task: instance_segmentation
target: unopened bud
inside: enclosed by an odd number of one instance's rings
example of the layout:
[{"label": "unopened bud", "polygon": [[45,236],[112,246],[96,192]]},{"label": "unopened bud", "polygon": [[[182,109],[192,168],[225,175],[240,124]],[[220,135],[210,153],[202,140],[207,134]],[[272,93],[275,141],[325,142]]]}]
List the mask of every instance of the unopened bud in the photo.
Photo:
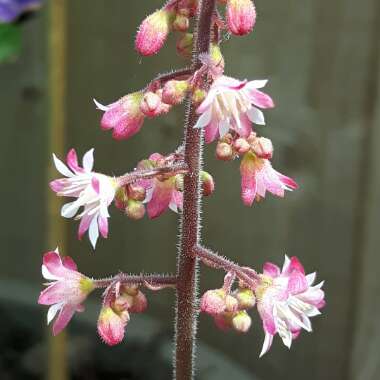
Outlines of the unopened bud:
[{"label": "unopened bud", "polygon": [[189,26],[189,19],[186,15],[178,14],[177,15],[173,23],[173,28],[174,30],[182,32],[186,32],[188,30]]},{"label": "unopened bud", "polygon": [[237,311],[238,307],[238,300],[234,297],[231,295],[227,295],[225,299],[225,310],[228,312],[232,312]]},{"label": "unopened bud", "polygon": [[126,188],[124,185],[123,187],[119,187],[115,195],[115,206],[119,209],[123,211],[125,210],[127,204],[128,198]]},{"label": "unopened bud", "polygon": [[184,99],[186,95],[189,88],[189,82],[185,81],[170,80],[164,85],[162,95],[162,101],[167,104],[174,105],[180,104]]},{"label": "unopened bud", "polygon": [[174,16],[174,12],[170,9],[164,9],[158,10],[146,18],[141,24],[137,33],[135,44],[136,49],[142,56],[148,56],[156,54],[163,46],[167,38],[170,31]]},{"label": "unopened bud", "polygon": [[143,203],[142,202],[130,199],[129,201],[128,199],[127,205],[125,209],[125,212],[128,217],[134,220],[138,220],[143,218],[145,214],[145,207]]},{"label": "unopened bud", "polygon": [[192,101],[195,106],[196,106],[201,103],[202,103],[204,99],[205,99],[207,94],[205,90],[198,88],[196,88],[193,92],[192,97]]},{"label": "unopened bud", "polygon": [[150,91],[145,93],[142,101],[140,105],[140,109],[146,116],[151,117],[155,117],[161,114],[161,100],[160,96]]},{"label": "unopened bud", "polygon": [[234,156],[234,153],[231,145],[227,143],[223,142],[218,142],[216,149],[216,158],[220,160],[229,161],[227,160],[232,160]]},{"label": "unopened bud", "polygon": [[258,138],[256,138],[251,145],[252,149],[257,156],[261,158],[271,159],[273,155],[273,145],[270,139],[262,137]]},{"label": "unopened bud", "polygon": [[226,292],[222,289],[218,289],[214,290],[210,290],[205,293],[204,294],[201,299],[200,306],[201,311],[212,315],[216,315],[224,312],[226,304],[225,305]]},{"label": "unopened bud", "polygon": [[214,192],[215,188],[215,184],[213,178],[208,172],[202,171],[201,174],[202,187],[202,191],[204,196],[208,196],[212,194]]},{"label": "unopened bud", "polygon": [[215,77],[222,75],[224,71],[225,65],[224,57],[223,56],[221,52],[220,46],[216,44],[211,44],[210,47],[210,55],[213,65],[213,73]]},{"label": "unopened bud", "polygon": [[130,184],[129,186],[128,184],[127,190],[128,198],[138,201],[144,201],[146,196],[146,192],[145,188],[137,184]]},{"label": "unopened bud", "polygon": [[178,7],[178,13],[185,15],[189,17],[193,17],[196,13],[198,2],[198,0],[179,0],[177,5]]},{"label": "unopened bud", "polygon": [[227,23],[229,31],[233,34],[241,36],[250,33],[252,30],[256,21],[256,12],[255,7],[252,0],[228,0],[227,2],[226,15]]},{"label": "unopened bud", "polygon": [[135,313],[140,313],[144,312],[147,308],[148,307],[148,303],[145,295],[139,290],[135,296],[133,297],[133,301],[132,305],[129,309],[130,312]]},{"label": "unopened bud", "polygon": [[241,289],[239,289],[233,296],[237,299],[238,303],[240,309],[247,309],[251,308],[255,305],[256,301],[256,298],[254,293],[251,289],[245,288]]},{"label": "unopened bud", "polygon": [[176,46],[178,54],[184,57],[185,58],[190,58],[192,54],[193,46],[193,34],[189,33],[185,33],[177,42]]},{"label": "unopened bud", "polygon": [[239,154],[243,154],[249,151],[251,147],[247,140],[243,138],[238,138],[234,143],[234,147],[237,153]]},{"label": "unopened bud", "polygon": [[242,333],[246,333],[249,329],[251,326],[251,322],[252,324],[251,318],[247,313],[245,310],[237,312],[233,317],[232,320],[232,325],[235,330]]},{"label": "unopened bud", "polygon": [[97,325],[97,329],[100,336],[104,341],[106,343],[111,346],[115,345],[119,343],[123,340],[126,326],[130,319],[129,314],[127,309],[121,312],[116,312],[113,308],[108,305],[102,307],[99,317]]}]

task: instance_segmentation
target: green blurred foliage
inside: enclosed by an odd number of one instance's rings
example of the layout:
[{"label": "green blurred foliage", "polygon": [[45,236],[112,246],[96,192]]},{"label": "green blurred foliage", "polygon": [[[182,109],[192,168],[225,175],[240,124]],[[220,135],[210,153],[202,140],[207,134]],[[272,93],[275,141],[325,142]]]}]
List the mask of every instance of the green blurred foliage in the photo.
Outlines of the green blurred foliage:
[{"label": "green blurred foliage", "polygon": [[21,31],[19,25],[9,24],[0,24],[0,63],[2,63],[13,59],[19,55],[21,48]]}]

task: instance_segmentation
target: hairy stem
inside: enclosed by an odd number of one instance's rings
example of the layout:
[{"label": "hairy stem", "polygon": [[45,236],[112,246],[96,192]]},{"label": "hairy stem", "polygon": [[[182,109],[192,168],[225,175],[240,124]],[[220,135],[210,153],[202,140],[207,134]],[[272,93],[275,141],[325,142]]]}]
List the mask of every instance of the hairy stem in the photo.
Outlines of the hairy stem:
[{"label": "hairy stem", "polygon": [[[175,348],[174,369],[174,380],[192,380],[194,375],[194,361],[197,315],[197,260],[193,252],[193,247],[199,244],[200,236],[200,173],[201,167],[203,138],[201,130],[193,128],[197,119],[194,107],[189,96],[185,131],[185,155],[184,159],[188,167],[189,171],[184,180],[184,192],[183,209],[181,223],[181,230],[177,268],[177,274],[178,280],[177,287]],[[211,39],[211,25],[212,17],[215,7],[216,0],[200,0],[195,35],[195,45],[192,66],[193,73],[202,66],[198,55],[208,52]]]},{"label": "hairy stem", "polygon": [[119,187],[134,183],[138,180],[143,179],[148,179],[153,178],[159,175],[168,174],[174,175],[179,174],[184,174],[188,172],[188,167],[186,163],[182,162],[169,165],[150,169],[136,170],[132,172],[124,174],[124,175],[117,178],[117,183]]},{"label": "hairy stem", "polygon": [[151,287],[175,287],[177,282],[177,277],[173,275],[159,274],[130,274],[120,273],[116,275],[108,278],[100,279],[95,279],[94,284],[95,288],[106,288],[111,285],[117,282],[128,285],[135,285]]},{"label": "hairy stem", "polygon": [[249,268],[245,268],[218,254],[206,248],[197,245],[194,249],[194,254],[206,265],[213,268],[218,269],[222,269],[227,272],[231,272],[235,274],[237,278],[238,278],[248,286],[252,288],[255,287],[256,283],[259,278],[258,274],[254,270]]}]

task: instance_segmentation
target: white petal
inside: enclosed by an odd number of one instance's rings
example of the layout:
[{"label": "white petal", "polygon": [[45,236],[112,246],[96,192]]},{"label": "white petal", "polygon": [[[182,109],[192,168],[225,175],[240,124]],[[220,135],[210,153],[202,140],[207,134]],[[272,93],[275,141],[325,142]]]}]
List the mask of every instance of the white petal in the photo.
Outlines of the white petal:
[{"label": "white petal", "polygon": [[81,205],[76,201],[75,201],[63,205],[61,209],[61,216],[65,217],[66,218],[72,218],[76,214],[78,210]]},{"label": "white petal", "polygon": [[316,276],[316,272],[313,272],[313,273],[306,275],[306,279],[309,286],[310,286],[314,283]]},{"label": "white petal", "polygon": [[150,202],[152,198],[154,190],[154,188],[152,187],[146,190],[146,196],[143,202],[145,204]]},{"label": "white petal", "polygon": [[313,289],[321,289],[323,287],[324,283],[324,281],[323,281],[318,284],[314,286],[313,285]]},{"label": "white petal", "polygon": [[94,162],[93,151],[94,153],[94,147],[87,152],[85,154],[83,157],[83,166],[84,170],[88,173],[92,171]]},{"label": "white petal", "polygon": [[67,177],[73,177],[74,175],[61,160],[58,159],[55,154],[53,154],[53,158],[56,169],[63,175]]},{"label": "white petal", "polygon": [[229,120],[225,120],[227,119],[220,121],[218,126],[219,130],[219,133],[221,138],[228,133],[230,128],[230,124]]},{"label": "white petal", "polygon": [[47,317],[47,324],[49,324],[54,318],[57,313],[63,306],[63,302],[59,303],[58,303],[51,306],[50,307],[48,310]]},{"label": "white petal", "polygon": [[265,87],[268,81],[269,80],[252,80],[254,81],[249,81],[246,86],[247,88],[251,88],[256,89]]},{"label": "white petal", "polygon": [[270,334],[266,332],[265,334],[265,338],[263,344],[261,352],[259,356],[261,358],[264,354],[268,352],[272,344],[273,340],[273,335]]},{"label": "white petal", "polygon": [[94,102],[97,107],[97,109],[98,109],[102,111],[106,111],[110,108],[107,106],[103,105],[100,103],[95,99],[93,99]]},{"label": "white petal", "polygon": [[60,278],[50,273],[50,272],[46,266],[44,265],[42,265],[42,275],[45,279],[50,280],[60,280]]},{"label": "white petal", "polygon": [[205,111],[198,119],[196,124],[195,124],[194,128],[201,128],[205,127],[210,123],[212,116],[212,109],[211,107]]},{"label": "white petal", "polygon": [[286,254],[285,256],[284,263],[282,269],[282,273],[285,272],[288,268],[290,264],[290,260],[288,256]]},{"label": "white petal", "polygon": [[176,213],[178,213],[178,207],[176,203],[172,201],[171,201],[169,205],[169,208]]},{"label": "white petal", "polygon": [[99,236],[98,222],[97,221],[98,217],[96,215],[92,220],[89,229],[89,238],[92,245],[95,250],[96,246],[97,240]]},{"label": "white petal", "polygon": [[263,112],[256,108],[257,107],[252,107],[246,113],[250,121],[258,125],[265,125],[265,120]]}]

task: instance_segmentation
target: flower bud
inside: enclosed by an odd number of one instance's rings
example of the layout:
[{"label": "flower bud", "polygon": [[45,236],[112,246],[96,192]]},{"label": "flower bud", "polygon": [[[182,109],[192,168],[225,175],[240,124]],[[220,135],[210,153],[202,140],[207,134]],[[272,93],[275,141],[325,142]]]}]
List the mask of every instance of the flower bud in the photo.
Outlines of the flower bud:
[{"label": "flower bud", "polygon": [[224,312],[226,305],[225,301],[226,297],[226,292],[222,289],[213,289],[215,290],[210,290],[205,293],[204,294],[201,299],[200,306],[201,311],[212,315],[216,315]]},{"label": "flower bud", "polygon": [[254,307],[254,306],[256,302],[256,298],[254,293],[251,289],[245,288],[243,288],[238,290],[234,293],[234,297],[237,299],[239,308],[242,309],[248,309]]},{"label": "flower bud", "polygon": [[251,32],[253,28],[256,21],[256,12],[255,7],[252,0],[228,0],[227,3],[226,14],[227,24],[229,30],[232,34],[242,36],[247,34]]},{"label": "flower bud", "polygon": [[202,171],[201,174],[202,188],[203,194],[204,196],[208,196],[212,194],[214,192],[215,188],[215,184],[212,176],[208,173],[204,171]]},{"label": "flower bud", "polygon": [[227,160],[232,160],[234,156],[234,153],[231,145],[227,143],[223,142],[218,142],[216,149],[216,158],[220,160],[229,161]]},{"label": "flower bud", "polygon": [[257,156],[261,158],[271,159],[273,155],[273,145],[270,139],[262,137],[258,138],[256,138],[251,145],[252,149]]},{"label": "flower bud", "polygon": [[228,312],[232,312],[237,311],[238,307],[238,302],[236,298],[231,295],[227,295],[225,299],[225,310]]},{"label": "flower bud", "polygon": [[140,105],[140,109],[146,116],[151,117],[155,117],[161,114],[161,104],[162,104],[160,96],[155,93],[149,91],[144,94],[144,95],[143,99]]},{"label": "flower bud", "polygon": [[238,138],[234,143],[234,147],[237,153],[239,154],[243,154],[249,151],[251,147],[250,146],[250,145],[245,138]]},{"label": "flower bud", "polygon": [[130,319],[129,313],[127,309],[120,311],[116,311],[109,305],[104,305],[101,310],[98,321],[97,326],[98,333],[105,343],[111,346],[115,345],[119,343],[123,340],[126,326]]},{"label": "flower bud", "polygon": [[116,192],[115,197],[114,203],[115,201],[115,206],[119,209],[123,211],[125,211],[125,209],[127,205],[128,198],[126,188],[127,187],[123,186],[121,188],[120,186]]},{"label": "flower bud", "polygon": [[233,316],[232,321],[232,325],[235,330],[242,333],[246,333],[249,329],[251,326],[251,318],[247,313],[246,311],[239,311]]},{"label": "flower bud", "polygon": [[192,54],[193,46],[193,34],[189,33],[185,33],[177,42],[176,46],[178,54],[185,58],[190,58]]},{"label": "flower bud", "polygon": [[145,214],[145,207],[143,203],[142,202],[131,199],[129,199],[127,203],[127,207],[125,208],[125,212],[128,217],[134,220],[138,220],[143,218]]},{"label": "flower bud", "polygon": [[130,312],[135,313],[140,313],[144,312],[147,308],[148,304],[146,297],[139,289],[137,293],[133,298],[133,301],[132,305],[129,309]]},{"label": "flower bud", "polygon": [[186,95],[189,88],[189,82],[185,81],[170,80],[164,85],[162,95],[162,101],[167,104],[174,105],[180,104],[184,99]]},{"label": "flower bud", "polygon": [[205,90],[198,88],[196,88],[193,92],[192,97],[192,101],[195,106],[196,106],[203,102],[203,101],[206,97],[207,94]]},{"label": "flower bud", "polygon": [[196,13],[198,2],[198,0],[179,0],[178,5],[177,3],[178,9],[178,13],[181,14],[185,15],[189,17],[194,17],[194,16]]},{"label": "flower bud", "polygon": [[148,56],[156,54],[163,46],[167,38],[170,31],[174,16],[174,12],[170,9],[162,9],[158,10],[145,19],[140,26],[136,37],[135,46],[136,50],[143,56]]},{"label": "flower bud", "polygon": [[225,331],[229,330],[232,326],[232,321],[231,319],[232,313],[222,313],[214,316],[214,321],[216,325],[220,330]]},{"label": "flower bud", "polygon": [[179,31],[181,32],[185,32],[188,30],[189,26],[189,18],[185,15],[181,14],[177,14],[177,15],[173,23],[173,30]]},{"label": "flower bud", "polygon": [[130,184],[127,188],[128,199],[129,198],[138,201],[144,201],[146,196],[146,191],[144,187],[137,184]]},{"label": "flower bud", "polygon": [[210,55],[213,65],[213,73],[214,77],[217,77],[223,74],[225,66],[225,62],[219,45],[213,43],[213,44],[210,45]]}]

